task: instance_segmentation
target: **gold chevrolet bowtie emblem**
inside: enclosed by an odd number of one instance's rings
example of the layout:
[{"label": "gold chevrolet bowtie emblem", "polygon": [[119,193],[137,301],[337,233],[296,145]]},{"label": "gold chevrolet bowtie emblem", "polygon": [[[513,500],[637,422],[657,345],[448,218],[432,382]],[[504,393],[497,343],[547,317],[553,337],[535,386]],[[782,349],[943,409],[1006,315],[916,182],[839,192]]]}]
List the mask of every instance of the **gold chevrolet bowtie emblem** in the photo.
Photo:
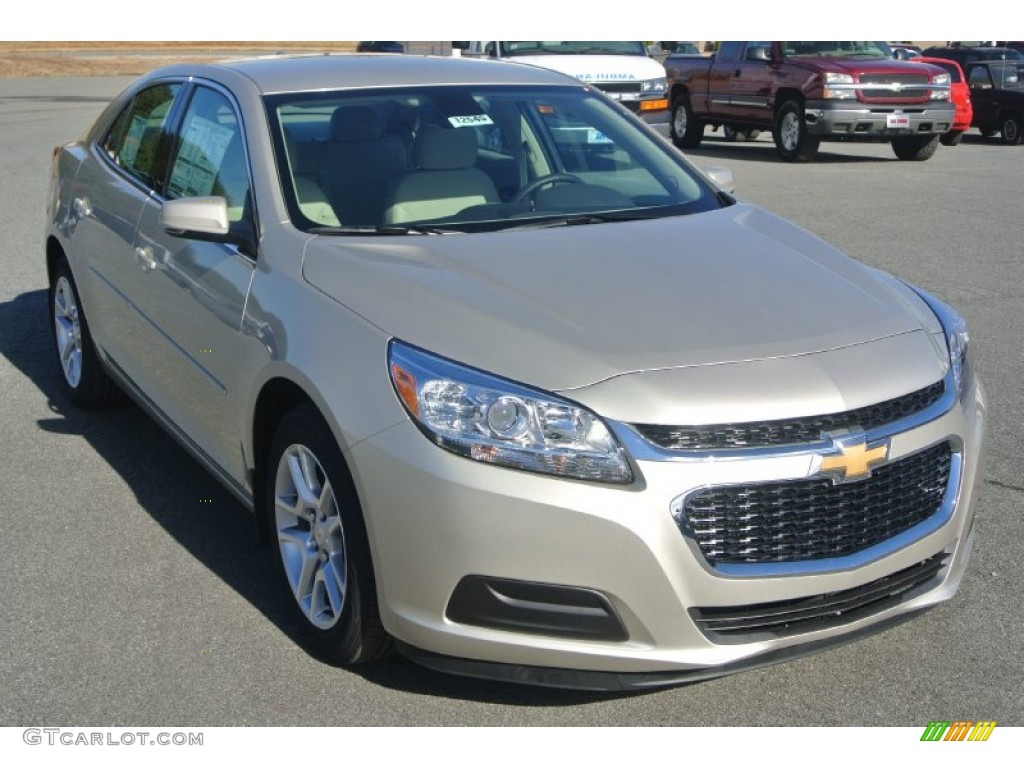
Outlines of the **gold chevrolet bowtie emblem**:
[{"label": "gold chevrolet bowtie emblem", "polygon": [[839,451],[839,455],[830,455],[822,457],[820,471],[824,473],[837,473],[837,480],[841,482],[862,479],[870,476],[872,466],[885,460],[888,456],[889,446],[888,442],[883,442],[869,448],[865,440],[861,439],[845,443],[835,442],[835,448]]}]

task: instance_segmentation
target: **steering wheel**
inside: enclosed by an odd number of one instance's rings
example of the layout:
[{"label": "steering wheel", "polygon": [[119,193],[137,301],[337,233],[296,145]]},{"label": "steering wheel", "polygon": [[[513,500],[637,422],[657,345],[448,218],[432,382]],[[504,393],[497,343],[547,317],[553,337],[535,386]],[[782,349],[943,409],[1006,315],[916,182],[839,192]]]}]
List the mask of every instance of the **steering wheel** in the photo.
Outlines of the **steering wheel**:
[{"label": "steering wheel", "polygon": [[557,173],[553,173],[540,177],[529,183],[521,190],[512,202],[518,204],[523,202],[541,188],[550,184],[565,183],[584,183],[581,178],[570,173],[561,172]]}]

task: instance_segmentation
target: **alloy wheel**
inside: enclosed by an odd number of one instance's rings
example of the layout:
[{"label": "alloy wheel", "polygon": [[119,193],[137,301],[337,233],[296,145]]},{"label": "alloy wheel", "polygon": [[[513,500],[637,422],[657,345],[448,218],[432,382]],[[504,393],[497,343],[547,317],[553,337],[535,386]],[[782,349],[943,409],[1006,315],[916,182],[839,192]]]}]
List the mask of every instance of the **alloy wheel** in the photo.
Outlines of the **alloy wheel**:
[{"label": "alloy wheel", "polygon": [[334,627],[342,616],[347,590],[347,557],[344,532],[335,493],[320,462],[308,447],[296,444],[288,447],[282,455],[277,468],[274,493],[275,521],[282,564],[292,593],[305,617],[317,628],[324,630]]},{"label": "alloy wheel", "polygon": [[82,370],[82,336],[79,318],[79,311],[73,290],[66,277],[62,276],[58,279],[54,292],[54,327],[60,361],[66,382],[71,388],[77,388],[81,380]]}]

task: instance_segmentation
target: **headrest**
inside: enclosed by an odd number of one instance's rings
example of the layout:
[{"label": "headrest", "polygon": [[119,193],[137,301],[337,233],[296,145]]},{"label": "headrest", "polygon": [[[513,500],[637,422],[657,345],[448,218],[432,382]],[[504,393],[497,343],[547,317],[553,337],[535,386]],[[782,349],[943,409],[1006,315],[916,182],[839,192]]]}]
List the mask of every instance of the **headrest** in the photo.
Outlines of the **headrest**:
[{"label": "headrest", "polygon": [[425,170],[450,170],[474,167],[476,161],[477,141],[476,131],[465,128],[444,129],[429,125],[423,125],[417,135],[413,150],[413,163],[415,167]]},{"label": "headrest", "polygon": [[330,139],[336,141],[363,141],[376,139],[380,137],[383,131],[383,126],[379,116],[372,108],[364,106],[338,107],[332,115],[330,129]]}]

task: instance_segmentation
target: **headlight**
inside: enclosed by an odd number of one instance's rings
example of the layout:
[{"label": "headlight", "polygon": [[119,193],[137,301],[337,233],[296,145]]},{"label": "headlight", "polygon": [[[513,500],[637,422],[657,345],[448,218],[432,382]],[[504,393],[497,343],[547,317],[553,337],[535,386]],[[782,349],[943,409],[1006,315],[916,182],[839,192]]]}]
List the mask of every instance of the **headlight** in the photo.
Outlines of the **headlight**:
[{"label": "headlight", "polygon": [[667,78],[655,78],[657,79],[644,80],[641,84],[641,94],[656,94],[660,95],[666,93],[667,89]]},{"label": "headlight", "polygon": [[966,389],[966,384],[971,377],[969,350],[969,335],[966,322],[951,306],[922,290],[915,287],[914,289],[929,306],[938,319],[943,329],[946,347],[953,375],[957,398],[962,399]]},{"label": "headlight", "polygon": [[827,99],[852,99],[856,97],[854,81],[853,76],[846,74],[828,72],[824,74],[825,80],[825,86],[823,90],[823,97]]},{"label": "headlight", "polygon": [[931,90],[931,100],[949,100],[950,96],[949,89],[951,80],[948,73],[933,76],[932,85],[940,87],[940,90]]},{"label": "headlight", "polygon": [[433,355],[394,340],[389,344],[388,365],[392,383],[399,398],[420,430],[436,444],[456,454],[479,461],[520,469],[579,479],[624,484],[632,481],[632,472],[618,442],[602,421],[589,410],[552,394],[532,389]]}]

